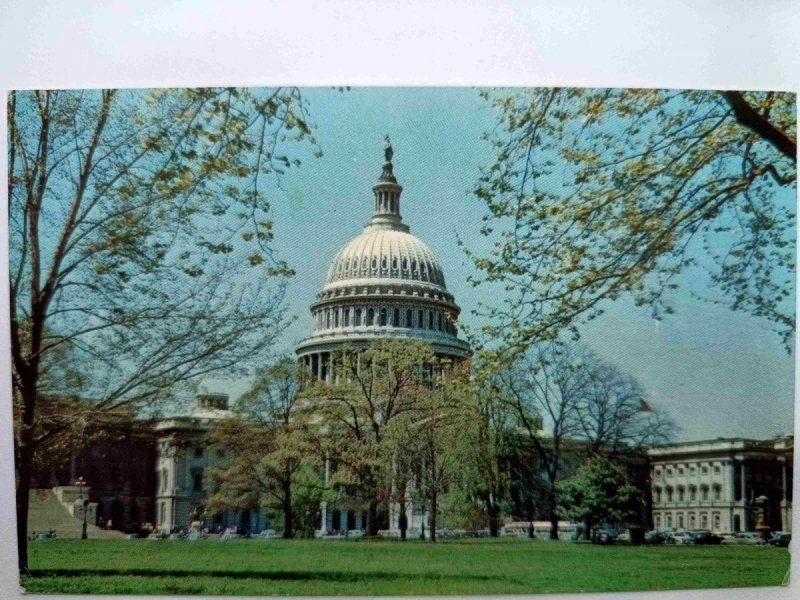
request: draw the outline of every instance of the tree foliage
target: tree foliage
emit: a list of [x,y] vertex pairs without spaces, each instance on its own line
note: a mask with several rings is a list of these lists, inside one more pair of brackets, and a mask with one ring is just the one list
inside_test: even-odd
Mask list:
[[385,505],[392,493],[391,478],[387,473],[389,466],[385,459],[387,429],[394,420],[415,409],[430,380],[426,375],[426,366],[432,366],[435,359],[430,345],[423,342],[404,340],[379,340],[363,350],[345,349],[332,355],[332,382],[319,382],[306,388],[302,394],[303,409],[311,422],[316,422],[323,439],[324,452],[335,465],[331,481],[332,486],[345,490],[349,499],[362,503],[369,511],[367,529],[372,536],[378,532],[378,505]]
[[669,292],[677,287],[682,273],[703,271],[709,279],[708,289],[720,292],[703,298],[770,320],[788,349],[794,330],[794,301],[796,138],[795,95],[775,92],[726,92],[665,90],[553,88],[487,92],[483,94],[498,111],[498,126],[490,136],[497,158],[483,172],[474,192],[487,208],[482,233],[494,241],[490,255],[471,254],[481,274],[474,282],[496,282],[510,295],[503,305],[482,309],[491,319],[486,336],[502,338],[512,350],[521,351],[532,341],[555,338],[564,330],[602,313],[605,301],[627,296],[652,308],[655,317],[673,310]]
[[8,104],[9,143],[8,172],[12,378],[19,425],[16,447],[18,526],[21,568],[26,568],[27,495],[35,445],[42,377],[60,347],[68,346],[75,361],[83,365],[81,395],[92,401],[95,412],[132,407],[164,394],[174,384],[218,370],[233,371],[260,355],[281,319],[282,280],[292,271],[273,251],[268,188],[284,170],[297,165],[292,146],[300,141],[315,144],[302,99],[297,89],[214,89],[172,90],[19,91],[10,93]]
[[638,516],[642,511],[644,504],[642,492],[630,482],[623,469],[601,455],[594,455],[578,468],[573,475],[559,483],[559,509],[573,520],[586,522],[589,530],[592,524],[608,523],[623,523]]
[[283,357],[259,372],[253,385],[237,402],[235,409],[237,416],[222,422],[211,432],[210,441],[231,451],[232,457],[226,466],[215,469],[212,474],[215,489],[209,500],[209,509],[216,512],[225,508],[243,509],[265,507],[282,515],[283,538],[293,538],[297,529],[307,534],[312,528],[316,509],[309,515],[309,506],[318,504],[323,494],[323,483],[319,475],[320,460],[311,439],[312,435],[307,423],[293,413],[299,387],[297,365],[290,357]]

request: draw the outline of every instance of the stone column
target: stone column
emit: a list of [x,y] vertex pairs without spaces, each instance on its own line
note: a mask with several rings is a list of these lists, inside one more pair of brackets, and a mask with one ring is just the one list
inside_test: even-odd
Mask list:
[[740,477],[741,481],[740,482],[741,498],[744,505],[746,505],[747,501],[746,493],[745,466],[745,462],[743,458],[740,463]]
[[787,501],[788,497],[787,492],[787,467],[785,458],[782,458],[781,461],[782,489],[782,500],[783,502]]
[[317,380],[322,380],[322,353],[316,353],[315,355],[317,359]]
[[727,471],[726,475],[728,479],[728,491],[730,503],[731,502],[735,501],[735,468],[732,460],[728,463],[726,471]]

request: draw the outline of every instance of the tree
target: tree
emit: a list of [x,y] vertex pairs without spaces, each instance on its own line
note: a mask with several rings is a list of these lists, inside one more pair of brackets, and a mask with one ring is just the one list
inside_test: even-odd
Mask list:
[[612,455],[633,450],[642,450],[660,443],[666,443],[675,433],[675,424],[667,415],[654,409],[645,399],[646,394],[640,383],[633,377],[590,355],[586,367],[589,371],[587,385],[575,413],[580,432],[579,437],[587,441],[590,452]]
[[488,526],[491,537],[498,537],[501,525],[501,512],[508,497],[513,477],[511,465],[517,457],[517,450],[515,442],[516,432],[514,425],[514,414],[498,393],[498,389],[478,366],[478,375],[473,381],[473,390],[474,420],[461,434],[464,461],[460,470],[470,496],[480,501]]
[[601,315],[605,303],[626,295],[652,308],[655,317],[673,310],[668,292],[678,286],[679,275],[691,269],[707,272],[709,290],[719,289],[721,296],[705,298],[769,320],[789,349],[794,330],[794,295],[796,142],[795,98],[790,93],[554,88],[483,93],[499,112],[498,126],[491,138],[497,157],[482,174],[474,192],[488,209],[481,233],[495,241],[489,255],[470,254],[481,273],[473,282],[495,282],[510,294],[502,306],[482,308],[491,321],[486,330],[487,337],[502,338],[509,348],[518,352],[534,341],[558,337],[564,328],[575,332],[582,321]]
[[328,459],[336,465],[330,484],[345,490],[351,498],[359,499],[368,505],[368,519],[367,528],[369,535],[377,535],[379,505],[387,503],[391,495],[391,480],[386,471],[390,467],[384,457],[386,429],[392,421],[415,407],[422,393],[426,390],[435,359],[430,345],[423,342],[404,340],[379,340],[362,350],[344,349],[332,355],[333,383],[318,382],[302,391],[303,410],[319,429],[327,441]]
[[530,454],[538,463],[543,475],[544,497],[550,515],[551,539],[558,539],[559,482],[574,462],[582,456],[600,451],[621,452],[668,439],[672,431],[672,422],[644,401],[640,386],[634,380],[601,361],[581,345],[556,340],[538,345],[519,357],[510,367],[498,371],[496,378],[498,393],[513,414],[521,435],[527,442]]
[[283,538],[295,537],[296,526],[303,530],[309,529],[295,510],[296,503],[309,504],[309,496],[318,502],[322,489],[322,482],[311,475],[319,469],[309,442],[308,425],[293,412],[299,386],[296,362],[288,357],[283,357],[259,372],[254,384],[236,403],[237,417],[221,422],[210,435],[211,441],[232,450],[233,457],[227,466],[216,470],[212,475],[218,487],[208,502],[212,510],[230,507],[241,509],[263,506],[276,506],[283,516]]
[[415,478],[415,486],[421,498],[425,500],[428,518],[428,531],[430,541],[435,544],[439,520],[440,498],[447,490],[454,476],[464,464],[465,456],[461,442],[464,434],[474,422],[477,415],[472,402],[474,398],[467,371],[454,370],[447,377],[442,377],[421,395],[414,411],[414,416],[408,426],[415,439],[412,450],[417,457],[418,472]]
[[15,447],[17,483],[17,532],[21,569],[27,569],[27,521],[30,478],[38,442],[42,376],[59,347],[68,345],[75,360],[85,364],[82,398],[92,398],[94,412],[101,413],[139,405],[164,395],[177,384],[216,371],[232,372],[259,356],[282,320],[282,282],[292,270],[272,252],[272,223],[266,185],[298,161],[287,156],[292,142],[314,141],[299,92],[294,89],[226,89],[55,91],[11,92],[8,103],[11,350],[15,413],[19,418]]
[[572,476],[559,483],[559,509],[575,521],[584,521],[586,525],[585,534],[587,538],[593,526],[604,522],[615,523],[622,523],[639,515],[644,505],[644,501],[641,490],[630,483],[623,469],[616,465],[601,455],[594,455],[581,465]]

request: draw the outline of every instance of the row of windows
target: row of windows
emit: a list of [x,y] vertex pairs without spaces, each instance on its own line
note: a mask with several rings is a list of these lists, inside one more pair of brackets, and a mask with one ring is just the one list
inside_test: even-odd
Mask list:
[[380,259],[376,256],[369,257],[365,256],[348,258],[338,261],[335,274],[338,278],[361,274],[370,274],[387,273],[400,274],[409,278],[413,277],[424,281],[439,281],[442,277],[438,269],[424,260],[394,257],[390,258],[384,255]]
[[440,311],[430,311],[408,309],[404,311],[399,308],[382,308],[377,310],[373,308],[364,309],[360,308],[345,308],[341,309],[327,309],[318,312],[315,316],[316,329],[336,329],[341,327],[374,326],[385,326],[400,327],[446,331],[455,335],[455,325]]
[[[668,466],[662,469],[662,467],[656,467],[654,470],[654,478],[658,479],[662,476],[662,472],[666,477],[672,477],[673,475],[684,476],[687,472],[691,477],[697,474],[698,470],[696,465],[690,465],[686,466],[682,465],[678,465],[674,467]],[[703,475],[707,475],[709,472],[709,465],[702,465],[699,472]],[[713,470],[714,474],[721,474],[721,467],[718,465],[714,465]]]
[[[698,492],[698,487],[694,485],[689,485],[688,488],[680,484],[676,489],[671,486],[667,486],[663,489],[657,485],[653,490],[655,503],[659,503],[664,499],[668,502],[672,502],[677,496],[677,501],[682,502],[686,500],[688,489],[688,498],[691,502],[697,500]],[[700,499],[706,501],[709,499],[709,489],[713,490],[713,500],[720,500],[722,495],[722,488],[720,484],[714,484],[710,489],[708,485],[699,485]]]
[[[203,468],[195,468],[190,471],[192,482],[192,492],[199,492],[203,491]],[[164,468],[158,473],[159,479],[159,488],[162,494],[168,490],[169,477],[168,470]]]
[[[663,527],[667,529],[677,528],[678,529],[694,529],[698,528],[698,517],[696,513],[692,512],[687,514],[678,512],[673,520],[673,513],[665,513],[663,521]],[[713,529],[718,531],[721,527],[721,515],[717,512],[712,513],[710,522],[709,513],[703,512],[699,514],[699,528],[704,529],[709,529],[709,522],[713,523]],[[654,527],[659,530],[662,526],[662,519],[661,515],[654,515]]]

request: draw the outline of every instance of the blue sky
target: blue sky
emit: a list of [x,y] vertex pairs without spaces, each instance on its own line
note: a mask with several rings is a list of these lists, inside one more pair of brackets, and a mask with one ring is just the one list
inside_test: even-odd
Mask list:
[[[301,167],[286,174],[273,197],[276,251],[297,271],[286,293],[290,313],[298,318],[276,342],[276,352],[290,352],[296,342],[311,331],[309,306],[322,285],[330,261],[341,246],[358,234],[371,215],[373,185],[381,171],[383,136],[390,133],[394,149],[395,174],[404,188],[400,209],[411,232],[427,242],[441,258],[448,287],[462,308],[462,322],[479,326],[480,320],[471,314],[480,301],[494,300],[483,287],[474,288],[465,281],[474,268],[457,244],[458,235],[473,249],[487,249],[487,242],[477,234],[484,208],[471,191],[477,180],[479,166],[489,164],[493,151],[479,136],[495,126],[495,111],[471,88],[358,88],[342,93],[329,89],[304,90],[323,156],[318,159],[306,157]],[[705,276],[698,272],[683,277],[683,287],[674,295],[675,314],[655,322],[646,308],[635,307],[627,298],[607,306],[606,314],[582,329],[584,341],[606,360],[639,378],[653,404],[668,411],[680,427],[679,438],[688,440],[728,436],[764,437],[791,432],[794,392],[793,357],[787,354],[768,322],[696,299],[691,292],[708,295]]]

